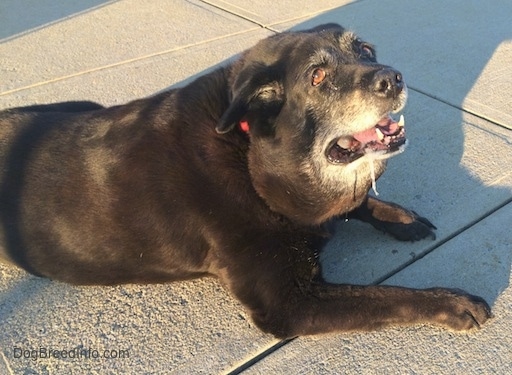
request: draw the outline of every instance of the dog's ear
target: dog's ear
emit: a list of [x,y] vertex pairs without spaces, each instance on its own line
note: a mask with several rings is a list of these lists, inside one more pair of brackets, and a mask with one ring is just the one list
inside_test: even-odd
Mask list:
[[255,95],[251,91],[248,82],[247,87],[243,87],[241,91],[237,94],[233,94],[233,97],[229,106],[220,119],[216,127],[216,131],[220,134],[224,134],[232,130],[238,122],[242,120],[243,116],[247,113],[251,99]]
[[[224,113],[216,127],[216,130],[220,135],[231,131],[250,111],[252,115],[269,117],[276,114],[276,109],[281,107],[283,101],[284,93],[282,84],[277,78],[275,73],[271,67],[260,66],[255,70],[253,65],[250,69],[244,69],[236,76],[238,77],[235,81],[231,102],[228,108]],[[249,74],[249,78],[245,79],[243,78]]]

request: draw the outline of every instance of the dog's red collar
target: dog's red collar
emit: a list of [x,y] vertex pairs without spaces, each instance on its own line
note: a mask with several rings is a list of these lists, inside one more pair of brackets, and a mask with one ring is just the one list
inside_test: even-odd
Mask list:
[[249,124],[247,120],[241,120],[239,123],[239,127],[243,133],[249,133],[249,128],[250,130]]

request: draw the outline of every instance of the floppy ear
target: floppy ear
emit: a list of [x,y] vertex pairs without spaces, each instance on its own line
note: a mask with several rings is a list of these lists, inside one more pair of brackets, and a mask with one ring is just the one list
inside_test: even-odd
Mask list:
[[216,127],[216,131],[220,134],[224,134],[232,130],[239,121],[241,121],[242,117],[247,113],[251,99],[254,95],[251,91],[250,83],[248,83],[240,92],[234,95],[230,104],[227,110],[225,111]]
[[[217,133],[222,134],[229,132],[239,123],[248,112],[253,111],[258,111],[258,114],[267,115],[271,114],[264,113],[266,108],[272,107],[275,113],[275,103],[281,103],[283,99],[283,90],[282,85],[275,77],[270,67],[260,67],[258,72],[252,74],[252,76],[240,85],[235,82],[235,86],[241,86],[235,90],[230,104],[227,110],[225,111],[216,127]],[[240,77],[247,75],[247,71],[239,73]]]

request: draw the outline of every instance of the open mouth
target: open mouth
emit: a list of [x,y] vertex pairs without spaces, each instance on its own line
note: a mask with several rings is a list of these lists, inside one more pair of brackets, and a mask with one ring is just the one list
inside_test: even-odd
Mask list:
[[404,122],[404,118],[402,114],[398,122],[391,118],[392,117],[388,115],[384,117],[373,127],[364,131],[356,133],[351,136],[345,136],[334,140],[332,145],[328,148],[326,153],[329,161],[336,164],[345,164],[350,163],[365,155],[371,154],[377,158],[388,158],[402,151],[405,147],[406,142]]

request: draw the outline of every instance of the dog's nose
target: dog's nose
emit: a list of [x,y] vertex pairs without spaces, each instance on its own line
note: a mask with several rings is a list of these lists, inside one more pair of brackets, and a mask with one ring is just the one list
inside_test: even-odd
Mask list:
[[373,78],[373,89],[376,94],[383,97],[389,98],[393,97],[394,98],[398,96],[403,89],[404,85],[403,79],[401,73],[393,69],[389,68],[384,68],[377,71]]

